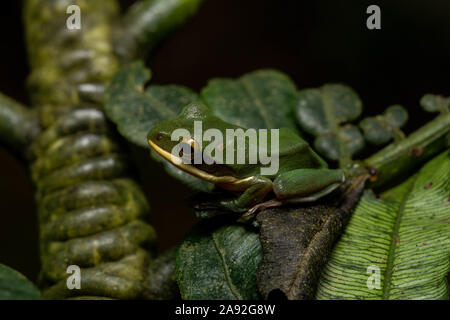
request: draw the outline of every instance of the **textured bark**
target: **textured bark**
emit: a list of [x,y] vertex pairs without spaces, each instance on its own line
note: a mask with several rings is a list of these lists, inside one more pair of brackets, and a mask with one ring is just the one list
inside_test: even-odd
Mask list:
[[[29,83],[33,104],[38,110],[43,131],[33,144],[36,159],[32,165],[32,176],[37,189],[36,197],[40,227],[40,246],[42,266],[40,281],[46,298],[95,297],[130,299],[143,297],[151,252],[156,237],[153,228],[144,221],[149,211],[149,206],[141,190],[128,175],[128,164],[125,153],[114,137],[100,105],[81,99],[76,87],[84,83],[106,83],[119,66],[111,46],[111,27],[119,10],[115,0],[96,1],[88,0],[71,1],[57,0],[27,0],[24,7],[24,18],[31,71]],[[82,30],[67,30],[66,25],[66,8],[72,4],[80,5],[82,15]],[[67,275],[66,270],[69,265],[81,266],[81,290],[69,290],[66,285]]]

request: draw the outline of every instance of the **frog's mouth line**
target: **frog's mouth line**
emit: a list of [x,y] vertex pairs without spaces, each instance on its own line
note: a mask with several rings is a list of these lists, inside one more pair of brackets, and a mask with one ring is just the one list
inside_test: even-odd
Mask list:
[[[245,190],[248,186],[250,181],[253,177],[242,179],[238,179],[232,176],[215,176],[199,169],[193,166],[188,164],[184,164],[180,158],[171,154],[171,153],[165,150],[160,147],[150,139],[146,139],[153,150],[154,150],[161,156],[170,163],[180,169],[194,176],[207,181],[217,184],[221,187],[227,190],[234,191],[240,191]],[[174,163],[173,158],[181,160]]]

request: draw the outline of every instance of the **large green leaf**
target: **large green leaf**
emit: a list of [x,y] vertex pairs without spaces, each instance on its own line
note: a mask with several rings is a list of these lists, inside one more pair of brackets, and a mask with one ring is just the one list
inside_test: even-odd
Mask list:
[[259,295],[256,284],[256,271],[262,255],[258,234],[239,224],[222,224],[219,220],[214,221],[210,220],[199,223],[185,238],[178,249],[176,255],[176,275],[182,298],[190,299],[258,299]]
[[201,95],[204,100],[212,109],[217,116],[227,122],[246,128],[265,128],[269,129],[286,127],[296,130],[296,126],[292,113],[297,102],[297,98],[298,94],[295,85],[288,76],[278,71],[267,69],[269,70],[260,70],[249,73],[237,79],[214,79],[209,81],[207,86],[202,90]]
[[28,279],[18,272],[4,265],[0,264],[0,300],[31,300],[42,299],[39,291]]
[[[416,174],[400,185],[376,198],[367,192],[357,208],[345,232],[333,251],[331,258],[322,274],[317,293],[317,299],[448,299],[448,290],[446,276],[450,269],[450,152],[446,151],[429,162]],[[380,272],[380,286],[376,287],[376,276],[377,268]]]

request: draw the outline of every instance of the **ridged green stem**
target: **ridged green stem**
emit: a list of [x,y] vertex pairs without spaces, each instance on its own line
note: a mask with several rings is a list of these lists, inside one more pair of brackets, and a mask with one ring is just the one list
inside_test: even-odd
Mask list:
[[204,0],[142,0],[135,3],[124,16],[122,25],[122,29],[119,28],[115,35],[115,50],[122,62],[126,63],[139,58],[145,58],[150,51],[154,49],[162,40],[187,21],[198,9]]
[[450,147],[450,114],[442,114],[405,138],[397,142],[391,144],[365,160],[367,166],[375,169],[377,175],[376,180],[371,183],[369,187],[380,187],[387,184],[405,174],[412,172],[413,169],[422,164],[433,156]]
[[39,121],[36,113],[10,98],[0,93],[0,143],[3,143],[23,156],[28,156],[30,149],[29,147],[34,138],[38,135],[40,130]]
[[[103,298],[136,299],[148,295],[147,282],[156,235],[152,227],[146,222],[149,211],[148,203],[140,187],[129,177],[126,153],[118,143],[98,101],[88,101],[79,95],[78,88],[84,83],[107,83],[119,66],[111,45],[111,26],[117,18],[118,6],[115,0],[94,1],[90,0],[67,1],[63,0],[26,0],[24,8],[24,18],[31,71],[29,85],[33,103],[38,111],[43,130],[34,142],[33,148],[36,157],[31,167],[33,179],[37,189],[36,197],[40,228],[40,246],[42,267],[40,281],[45,298]],[[81,7],[81,30],[67,30],[65,22],[68,17],[66,9],[71,3]],[[78,265],[81,269],[81,289],[69,290],[66,283],[68,276],[66,270],[69,265]]]

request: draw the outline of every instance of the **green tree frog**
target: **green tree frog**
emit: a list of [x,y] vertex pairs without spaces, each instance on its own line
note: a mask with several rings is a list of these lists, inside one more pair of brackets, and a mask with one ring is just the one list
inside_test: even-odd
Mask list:
[[[338,169],[329,169],[327,163],[312,150],[306,141],[289,129],[285,128],[278,129],[278,148],[270,154],[271,158],[277,157],[278,163],[278,171],[268,175],[261,175],[261,168],[266,165],[259,163],[249,163],[249,152],[246,152],[245,162],[231,163],[227,161],[206,161],[194,162],[194,154],[202,154],[204,142],[189,135],[184,136],[173,139],[173,132],[180,128],[189,133],[195,132],[195,122],[201,122],[202,130],[213,129],[215,133],[221,133],[223,137],[227,137],[227,129],[238,130],[243,128],[227,123],[214,115],[209,108],[201,104],[190,104],[183,109],[179,116],[173,119],[157,123],[148,133],[147,140],[152,149],[165,159],[180,169],[196,177],[213,183],[217,186],[236,194],[233,198],[221,201],[220,207],[236,212],[246,212],[250,214],[262,208],[281,205],[287,202],[307,202],[314,201],[331,192],[344,182],[344,172]],[[216,143],[215,147],[223,152],[223,155],[227,154],[227,148],[233,145],[232,152],[237,153],[237,139],[225,139]],[[248,138],[244,140],[246,150],[258,150],[255,141]],[[270,145],[275,141],[268,135],[267,149],[271,150]],[[173,152],[177,146],[182,146],[180,152]],[[190,158],[192,162],[183,161]],[[262,135],[259,130],[256,135]]]

